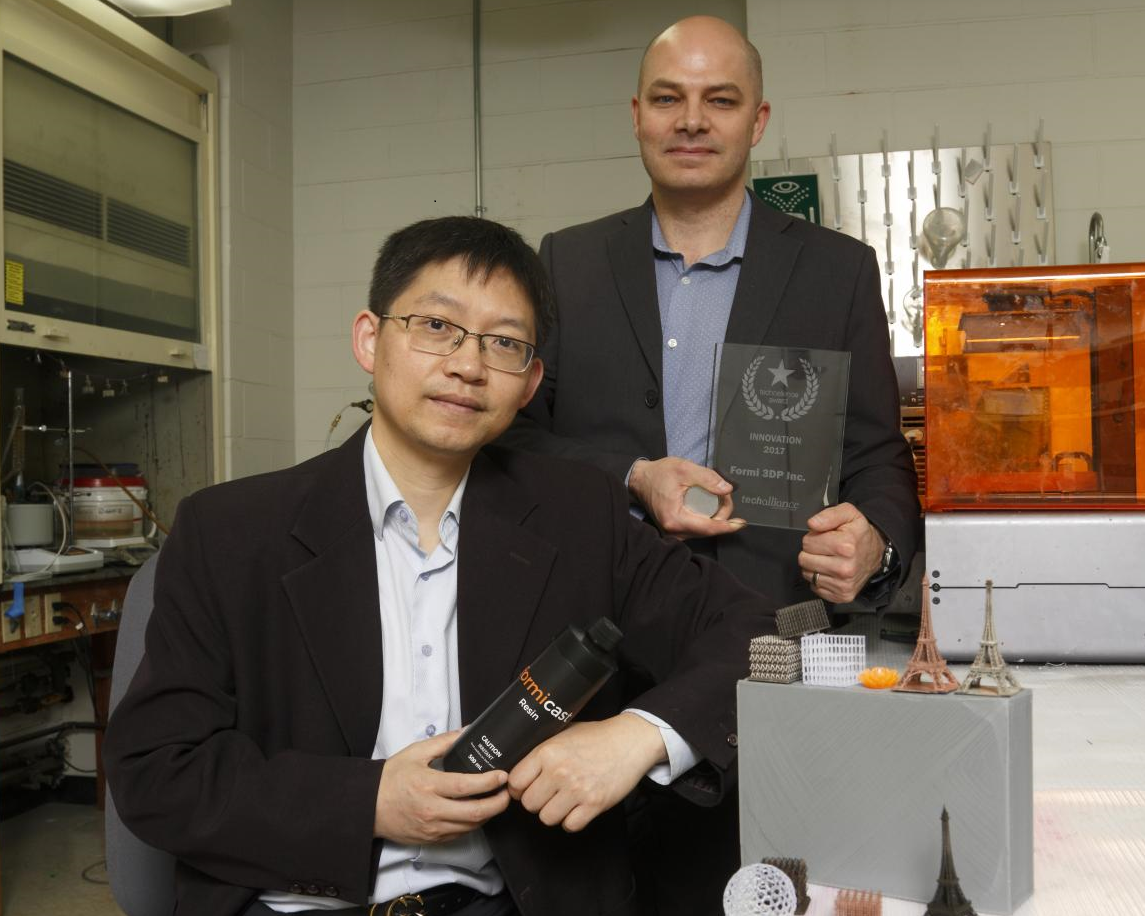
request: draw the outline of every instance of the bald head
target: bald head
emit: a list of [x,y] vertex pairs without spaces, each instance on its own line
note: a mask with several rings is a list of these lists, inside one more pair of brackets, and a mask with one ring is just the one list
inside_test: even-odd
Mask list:
[[736,46],[742,51],[749,75],[750,85],[743,88],[754,93],[754,100],[757,105],[763,99],[762,82],[762,65],[759,52],[739,30],[724,20],[711,16],[693,16],[681,20],[670,26],[652,40],[645,50],[641,62],[638,80],[637,96],[643,92],[649,60],[662,49],[671,50],[677,53],[707,55],[717,48]]

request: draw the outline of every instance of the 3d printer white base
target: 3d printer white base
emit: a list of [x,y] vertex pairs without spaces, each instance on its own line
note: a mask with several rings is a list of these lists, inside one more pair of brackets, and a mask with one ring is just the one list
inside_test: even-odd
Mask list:
[[74,547],[57,556],[55,551],[40,547],[18,548],[13,552],[15,556],[12,572],[24,576],[36,577],[37,572],[43,579],[54,575],[90,571],[102,567],[104,560],[103,554],[97,550]]
[[1006,661],[1145,662],[1145,513],[955,511],[926,516],[926,569],[930,577],[932,620],[938,648],[950,661],[972,660],[979,648],[984,620],[985,580],[993,580],[994,629]]

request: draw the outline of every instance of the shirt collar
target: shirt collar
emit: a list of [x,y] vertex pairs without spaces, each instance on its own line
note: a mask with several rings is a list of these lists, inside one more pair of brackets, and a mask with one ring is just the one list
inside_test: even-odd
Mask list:
[[[382,540],[388,528],[399,525],[412,536],[415,545],[419,521],[409,507],[377,451],[372,434],[365,436],[364,451],[365,479],[369,512],[375,536]],[[452,552],[455,548],[459,530],[461,504],[469,474],[468,469],[455,490],[438,524],[440,541]],[[407,518],[402,518],[402,512],[407,513]]]
[[[751,197],[745,188],[743,201],[728,241],[724,248],[703,257],[694,263],[716,267],[724,265],[734,260],[742,260],[745,250],[752,205]],[[683,257],[679,253],[671,249],[664,237],[654,206],[652,212],[652,242],[654,250],[669,257]]]

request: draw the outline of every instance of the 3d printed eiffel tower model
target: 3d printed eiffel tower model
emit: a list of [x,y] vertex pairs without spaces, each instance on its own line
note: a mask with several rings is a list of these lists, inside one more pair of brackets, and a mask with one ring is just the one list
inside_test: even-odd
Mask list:
[[949,693],[960,687],[958,681],[937,649],[931,621],[928,591],[928,578],[923,576],[921,614],[918,640],[913,654],[899,683],[893,689],[897,691],[929,693]]
[[[1022,688],[1005,662],[998,647],[994,626],[992,602],[992,580],[986,580],[986,601],[984,629],[979,650],[958,692],[964,694],[977,694],[1004,697],[1012,696],[1019,692]],[[995,686],[984,686],[982,682],[984,678],[993,679]]]
[[942,851],[940,872],[935,895],[925,911],[924,916],[977,916],[970,902],[962,892],[954,866],[949,827],[949,815],[944,806],[942,814]]

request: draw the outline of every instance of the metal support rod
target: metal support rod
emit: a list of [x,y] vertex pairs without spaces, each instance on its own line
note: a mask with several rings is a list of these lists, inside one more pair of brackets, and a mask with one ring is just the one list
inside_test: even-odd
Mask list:
[[68,434],[68,527],[66,542],[67,549],[74,546],[75,513],[74,508],[75,474],[74,470],[75,444],[74,401],[73,372],[69,367],[66,371],[67,388]]
[[42,738],[51,737],[67,732],[80,730],[97,731],[101,728],[96,722],[70,721],[65,721],[11,738],[0,741],[0,751]]
[[473,0],[472,7],[473,24],[472,31],[472,71],[473,85],[474,147],[475,200],[474,213],[476,217],[484,216],[486,209],[483,202],[482,177],[482,128],[480,62],[480,35],[481,5],[480,0]]

